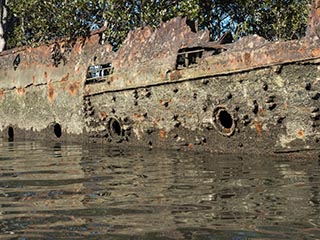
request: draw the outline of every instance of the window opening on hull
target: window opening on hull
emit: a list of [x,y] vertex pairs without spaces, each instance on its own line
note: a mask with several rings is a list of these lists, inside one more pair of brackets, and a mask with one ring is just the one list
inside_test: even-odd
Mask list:
[[113,70],[112,63],[106,63],[108,64],[93,65],[88,67],[86,79],[86,83],[88,84],[93,83],[102,82],[106,81],[107,77],[113,73]]
[[192,67],[198,64],[200,59],[201,59],[203,54],[204,50],[203,48],[183,48],[185,49],[180,49],[178,52],[176,63],[176,69],[182,69]]

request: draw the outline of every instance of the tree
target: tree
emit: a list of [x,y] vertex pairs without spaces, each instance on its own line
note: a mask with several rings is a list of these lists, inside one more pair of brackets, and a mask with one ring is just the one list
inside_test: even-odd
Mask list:
[[0,52],[2,52],[4,50],[6,43],[5,37],[6,33],[7,17],[8,15],[6,3],[8,1],[4,0],[0,0]]
[[9,6],[15,18],[14,29],[11,35],[10,47],[48,41],[60,37],[74,38],[80,35],[85,35],[90,31],[96,20],[99,0],[77,0],[73,1],[63,0],[10,0]]
[[305,34],[310,8],[310,0],[274,0],[256,1],[238,0],[234,1],[242,7],[238,8],[235,8],[231,14],[235,22],[237,22],[237,28],[235,32],[238,37],[250,34],[257,34],[269,40],[288,40],[300,38]]
[[231,31],[236,38],[255,33],[269,40],[284,40],[295,39],[303,36],[306,28],[310,4],[310,0],[266,0],[262,1],[242,0],[76,0],[72,1],[64,0],[9,0],[8,5],[13,15],[10,19],[14,20],[10,31],[7,31],[7,48],[29,44],[35,44],[64,36],[71,39],[81,35],[87,35],[90,30],[104,26],[106,30],[102,37],[102,42],[107,41],[117,48],[121,45],[130,30],[147,26],[156,27],[162,22],[177,16],[184,16],[191,20],[198,22],[200,29],[208,29],[213,40],[218,39],[225,31]]

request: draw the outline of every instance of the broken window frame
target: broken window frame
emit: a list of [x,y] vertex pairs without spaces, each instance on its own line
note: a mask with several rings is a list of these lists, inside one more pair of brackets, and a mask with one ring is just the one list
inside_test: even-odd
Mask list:
[[102,64],[90,65],[87,70],[86,78],[86,82],[87,84],[101,82],[106,81],[107,77],[113,73],[113,70],[112,63],[105,63],[107,64]]

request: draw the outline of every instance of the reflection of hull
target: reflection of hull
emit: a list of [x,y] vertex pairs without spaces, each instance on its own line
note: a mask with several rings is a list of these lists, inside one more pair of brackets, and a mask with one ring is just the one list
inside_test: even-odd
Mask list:
[[98,34],[93,33],[88,39],[71,43],[57,43],[32,49],[19,49],[1,54],[0,81],[0,97],[1,131],[11,139],[15,137],[30,137],[58,139],[62,141],[70,139],[86,139],[120,145],[186,149],[204,151],[238,153],[276,153],[319,152],[318,142],[320,138],[320,83],[319,68],[320,50],[319,39],[316,35],[317,19],[317,11],[312,11],[307,37],[299,41],[270,43],[256,36],[246,37],[234,43],[223,44],[224,40],[210,43],[207,32],[193,32],[184,19],[177,18],[163,25],[155,31],[147,28],[130,33],[122,48],[114,53],[110,45],[98,45]]

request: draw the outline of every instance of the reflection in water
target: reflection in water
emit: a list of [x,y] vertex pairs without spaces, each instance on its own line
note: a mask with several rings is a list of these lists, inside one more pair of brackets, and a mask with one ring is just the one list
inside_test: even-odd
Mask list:
[[266,158],[250,156],[209,155],[192,153],[124,150],[116,149],[107,149],[103,146],[95,145],[46,145],[35,142],[0,142],[0,239],[54,239],[58,238],[79,239],[179,239],[320,239],[320,210],[319,203],[320,163],[318,159],[307,159]]

